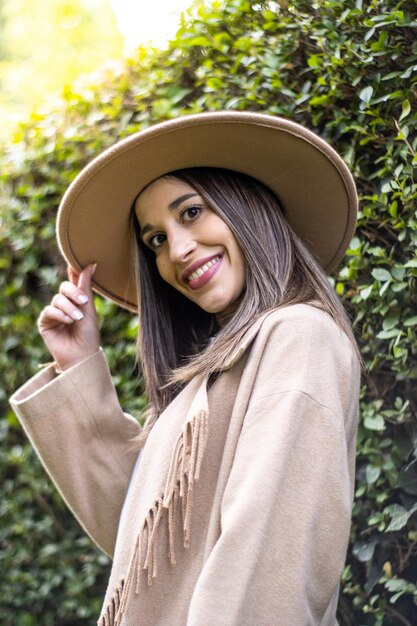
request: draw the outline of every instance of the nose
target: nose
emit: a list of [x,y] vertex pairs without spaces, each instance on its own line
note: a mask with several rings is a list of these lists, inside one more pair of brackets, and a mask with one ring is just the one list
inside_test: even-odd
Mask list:
[[196,242],[186,230],[180,229],[168,236],[168,240],[170,260],[175,263],[182,263],[186,261],[190,255],[196,248]]

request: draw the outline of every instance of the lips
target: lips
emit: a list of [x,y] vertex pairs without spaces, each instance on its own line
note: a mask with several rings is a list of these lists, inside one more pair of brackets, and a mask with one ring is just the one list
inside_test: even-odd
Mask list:
[[220,267],[223,256],[219,254],[214,256],[199,260],[185,270],[182,275],[182,280],[192,289],[197,289],[207,283]]

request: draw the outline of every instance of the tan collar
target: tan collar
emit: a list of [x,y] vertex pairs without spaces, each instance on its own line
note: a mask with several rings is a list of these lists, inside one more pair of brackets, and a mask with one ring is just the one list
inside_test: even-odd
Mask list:
[[229,369],[238,361],[245,352],[254,339],[258,333],[265,319],[273,311],[271,310],[265,313],[264,313],[258,317],[255,321],[248,329],[237,346],[228,356],[225,360],[224,363],[220,369],[221,371]]

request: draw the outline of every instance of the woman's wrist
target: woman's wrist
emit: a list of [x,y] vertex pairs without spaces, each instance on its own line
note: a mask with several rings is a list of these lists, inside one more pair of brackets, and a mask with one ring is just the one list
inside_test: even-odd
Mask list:
[[56,360],[54,362],[54,368],[57,375],[61,374],[68,371],[73,368],[79,365],[98,352],[103,349],[99,346],[98,349],[87,353],[76,359],[67,362],[61,363]]

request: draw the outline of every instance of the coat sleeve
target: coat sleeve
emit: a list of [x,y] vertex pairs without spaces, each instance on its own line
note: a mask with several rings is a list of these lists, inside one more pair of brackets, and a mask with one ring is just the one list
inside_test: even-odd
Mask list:
[[[345,559],[350,527],[352,503],[352,468],[341,400],[339,396],[340,381],[334,384],[334,389],[326,392],[327,400],[333,392],[333,401],[327,405],[309,392],[316,387],[315,376],[320,378],[317,387],[323,386],[322,377],[329,378],[326,361],[332,369],[331,359],[322,353],[329,346],[321,345],[318,337],[308,340],[304,332],[295,342],[289,328],[279,332],[261,361],[253,393],[246,412],[233,463],[221,505],[221,529],[219,538],[205,564],[193,594],[187,626],[215,626],[217,615],[222,615],[222,622],[231,626],[268,626],[334,624],[339,582]],[[303,363],[300,354],[309,354],[309,364]],[[304,367],[309,371],[304,375],[299,373]],[[357,381],[352,394],[357,394]],[[329,607],[332,616],[328,621]]]
[[138,453],[132,445],[132,438],[139,434],[141,428],[135,419],[122,412],[103,352],[99,352],[57,377],[52,365],[32,378],[11,397],[10,401],[41,461],[69,507],[85,530],[104,552],[113,555],[120,514]]

